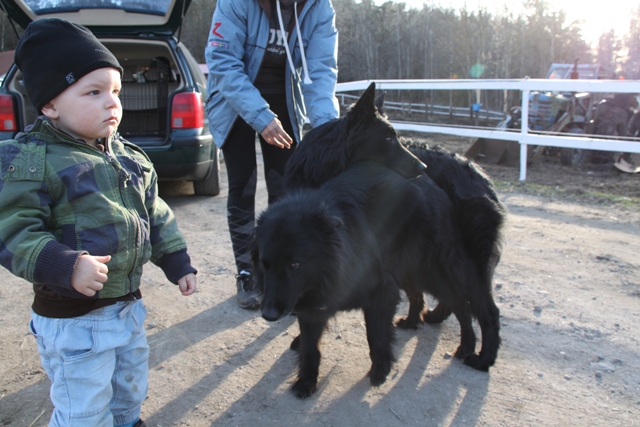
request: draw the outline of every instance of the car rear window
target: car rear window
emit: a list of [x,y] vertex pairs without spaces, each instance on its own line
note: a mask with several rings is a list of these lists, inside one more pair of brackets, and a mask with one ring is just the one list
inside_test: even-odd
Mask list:
[[119,9],[129,12],[144,13],[163,16],[167,14],[168,9],[171,4],[171,0],[26,0],[25,2],[32,10],[37,15],[41,15],[53,13],[72,12],[76,12],[83,9]]

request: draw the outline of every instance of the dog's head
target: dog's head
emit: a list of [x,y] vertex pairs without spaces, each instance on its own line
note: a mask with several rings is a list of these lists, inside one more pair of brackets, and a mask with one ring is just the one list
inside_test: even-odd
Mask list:
[[315,188],[339,174],[351,164],[361,161],[378,162],[407,178],[413,178],[419,175],[426,169],[425,165],[401,144],[395,130],[389,121],[385,118],[383,109],[384,95],[375,100],[375,83],[372,83],[365,91],[361,97],[342,118],[331,121],[315,128],[308,132],[288,162],[285,181],[288,188],[310,187]]
[[292,194],[273,204],[261,214],[257,222],[254,244],[252,248],[252,261],[257,286],[262,291],[261,311],[264,318],[269,321],[275,321],[295,310],[311,310],[326,307],[323,295],[327,294],[327,285],[333,282],[331,269],[326,267],[331,264],[333,253],[329,248],[335,241],[336,230],[343,226],[342,220],[327,213],[325,204],[310,200],[303,194]]
[[346,134],[350,136],[345,139],[348,152],[347,163],[352,164],[358,161],[373,161],[384,165],[406,178],[413,178],[421,174],[427,167],[401,144],[396,131],[386,117],[384,109],[384,93],[377,98],[375,96],[375,83],[372,83],[345,116]]

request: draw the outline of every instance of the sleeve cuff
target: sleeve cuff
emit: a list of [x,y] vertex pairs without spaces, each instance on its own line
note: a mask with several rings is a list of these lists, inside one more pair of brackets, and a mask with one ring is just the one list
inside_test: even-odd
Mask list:
[[46,284],[66,289],[72,289],[71,278],[77,261],[80,256],[87,253],[86,251],[76,251],[71,249],[67,246],[52,240],[45,245],[38,256],[35,266],[33,276],[34,283],[39,284]]
[[265,109],[256,117],[254,129],[260,134],[273,120],[276,116],[271,110]]
[[168,280],[172,283],[177,284],[178,280],[190,273],[197,274],[197,270],[191,266],[190,256],[188,254],[186,248],[178,251],[166,254],[159,258],[155,264],[162,269]]

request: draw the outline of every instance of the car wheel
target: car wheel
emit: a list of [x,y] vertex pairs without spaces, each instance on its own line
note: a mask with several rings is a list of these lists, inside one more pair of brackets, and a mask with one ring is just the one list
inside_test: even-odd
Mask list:
[[220,192],[220,177],[219,150],[216,146],[214,150],[212,165],[206,177],[200,181],[194,181],[194,191],[196,196],[217,196]]

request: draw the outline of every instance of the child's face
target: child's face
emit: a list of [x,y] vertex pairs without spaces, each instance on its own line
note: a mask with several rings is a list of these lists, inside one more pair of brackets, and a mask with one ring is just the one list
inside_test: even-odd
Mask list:
[[92,145],[96,144],[96,139],[109,137],[118,128],[122,115],[122,108],[119,97],[121,86],[120,73],[114,68],[99,68],[81,78],[44,106],[42,112],[53,121],[57,128]]

